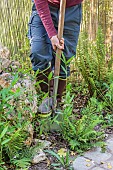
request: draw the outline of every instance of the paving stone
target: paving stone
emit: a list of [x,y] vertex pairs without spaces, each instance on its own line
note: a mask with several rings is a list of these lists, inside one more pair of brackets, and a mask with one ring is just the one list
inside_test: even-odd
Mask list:
[[106,141],[107,147],[107,148],[111,150],[111,151],[113,155],[113,138],[111,138]]
[[113,170],[113,136],[112,134],[110,135],[108,140],[106,140],[107,148],[106,152],[104,153],[101,152],[101,148],[98,148],[98,147],[86,152],[85,152],[84,156],[81,156],[77,157],[73,163],[73,166],[74,170]]
[[88,158],[95,162],[99,164],[102,162],[100,161],[104,161],[104,162],[109,159],[112,155],[106,151],[107,152],[103,153],[101,152],[101,148],[96,148],[94,149],[89,151],[84,154],[84,157]]
[[87,159],[81,156],[79,157],[77,157],[73,163],[73,166],[74,170],[88,170],[92,169],[95,165],[94,162]]
[[113,161],[107,161],[100,166],[103,168],[107,168],[105,169],[113,170]]
[[91,170],[105,170],[105,169],[98,167],[96,167]]

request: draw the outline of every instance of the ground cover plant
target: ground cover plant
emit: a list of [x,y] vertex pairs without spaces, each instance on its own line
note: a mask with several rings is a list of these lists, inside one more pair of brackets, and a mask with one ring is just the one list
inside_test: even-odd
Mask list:
[[[26,92],[26,84],[20,83],[22,86],[16,86],[18,82],[23,79],[29,79],[35,82],[35,75],[33,75],[29,69],[27,71],[26,62],[17,72],[15,75],[15,70],[11,70],[12,79],[9,86],[3,88],[3,84],[0,84],[0,145],[0,165],[1,169],[6,169],[10,168],[15,169],[33,169],[30,166],[32,162],[33,154],[36,150],[41,148],[40,142],[34,143],[35,139],[46,139],[52,141],[52,147],[44,150],[47,155],[47,159],[46,164],[47,168],[51,168],[55,169],[62,168],[66,169],[72,168],[72,159],[71,161],[72,150],[75,155],[82,153],[87,150],[95,146],[100,146],[104,149],[104,136],[106,128],[113,126],[113,109],[112,105],[113,99],[113,84],[112,80],[113,70],[113,60],[111,55],[108,61],[107,55],[109,55],[108,51],[105,46],[103,36],[102,30],[99,28],[95,42],[89,42],[86,33],[81,34],[80,41],[80,49],[78,46],[78,51],[77,55],[78,57],[76,61],[76,70],[79,70],[79,76],[74,82],[70,79],[67,84],[66,91],[63,97],[64,106],[62,110],[62,114],[59,120],[58,115],[54,119],[48,118],[49,125],[52,125],[54,123],[60,127],[60,131],[54,132],[45,131],[45,126],[47,129],[47,119],[41,119],[37,116],[37,112],[32,108],[30,104],[36,97],[36,101],[38,105],[47,94],[42,94],[38,89],[38,93],[34,93]],[[21,54],[24,54],[24,49],[26,52],[26,48],[21,49]],[[39,82],[38,83],[34,83],[33,87],[38,86]],[[64,150],[59,154],[59,151],[62,147]],[[18,103],[15,105],[12,100]],[[20,96],[22,96],[23,100],[21,100]],[[52,160],[48,160],[51,156]],[[42,165],[38,164],[37,167]],[[3,80],[7,82],[7,79]],[[26,95],[24,99],[25,93]],[[25,99],[26,97],[27,101]]]

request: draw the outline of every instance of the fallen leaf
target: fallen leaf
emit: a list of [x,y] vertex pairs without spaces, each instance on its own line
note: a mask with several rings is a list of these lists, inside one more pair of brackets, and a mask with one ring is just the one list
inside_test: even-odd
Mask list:
[[84,161],[89,162],[92,160],[87,159]]
[[28,146],[32,146],[31,145],[33,139],[30,137],[29,136],[26,140],[25,142],[24,140],[24,144]]
[[112,169],[112,167],[110,163],[108,163],[107,166],[108,169]]
[[58,154],[61,158],[62,156],[65,157],[66,155],[66,151],[68,151],[64,148],[60,148],[62,149],[58,150]]
[[69,155],[74,156],[77,154],[75,152],[71,151],[71,154]]
[[87,167],[90,167],[92,165],[90,164],[86,164]]
[[47,167],[50,166],[51,163],[49,159],[47,159]]

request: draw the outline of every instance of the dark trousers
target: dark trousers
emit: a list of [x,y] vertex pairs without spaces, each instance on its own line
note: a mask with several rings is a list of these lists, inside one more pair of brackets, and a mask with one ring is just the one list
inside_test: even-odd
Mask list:
[[[43,71],[49,67],[51,64],[52,69],[54,69],[55,57],[55,53],[52,47],[51,42],[44,27],[40,18],[38,14],[38,11],[34,10],[33,9],[30,19],[29,24],[28,37],[30,41],[31,52],[30,57],[32,64],[33,70],[36,71],[38,70]],[[80,30],[80,26],[82,14],[81,4],[77,5],[72,7],[66,8],[65,17],[64,31],[63,36],[65,45],[64,48],[63,52],[63,56],[61,60],[60,77],[64,79],[66,79],[70,74],[70,66],[68,62],[67,62],[71,57],[76,56],[76,49],[78,41],[79,34]],[[56,29],[57,31],[58,29],[58,24],[59,12],[59,8],[51,6],[49,6],[53,22]]]

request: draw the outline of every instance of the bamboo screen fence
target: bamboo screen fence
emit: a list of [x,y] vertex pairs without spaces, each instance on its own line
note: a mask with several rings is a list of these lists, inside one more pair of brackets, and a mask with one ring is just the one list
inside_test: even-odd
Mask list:
[[[31,0],[1,0],[0,3],[0,41],[3,45],[8,47],[10,50],[12,55],[17,54],[24,44],[25,44],[26,40],[27,30],[29,18],[31,11]],[[83,19],[81,27],[81,31],[85,30],[88,34],[91,41],[95,39],[95,36],[99,25],[101,25],[103,32],[105,36],[105,43],[107,43],[108,44],[112,54],[113,54],[113,1],[111,0],[84,0],[83,7]]]

